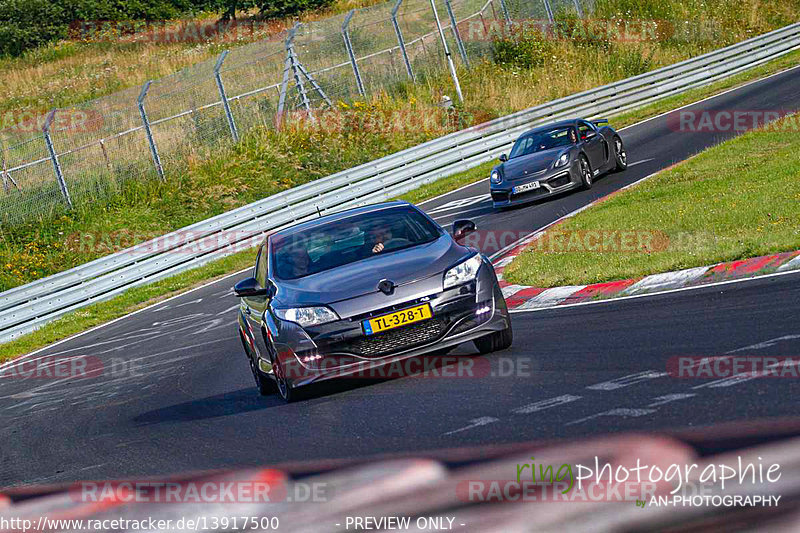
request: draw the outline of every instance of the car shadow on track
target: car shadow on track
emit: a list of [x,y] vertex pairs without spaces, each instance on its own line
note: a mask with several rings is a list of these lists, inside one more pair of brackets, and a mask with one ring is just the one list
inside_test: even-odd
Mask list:
[[[197,421],[280,407],[289,407],[278,395],[260,396],[255,387],[247,387],[239,390],[189,401],[149,411],[134,417],[133,423],[140,426],[168,423]],[[443,375],[452,375],[452,369],[448,374],[445,369],[454,367],[457,363],[457,358],[474,359],[480,356],[473,353],[463,353],[467,350],[460,349],[455,353],[447,357],[442,351],[417,358],[427,363],[412,368],[424,368],[424,372],[412,372],[406,373],[401,370],[399,374],[389,369],[388,377],[380,373],[359,378],[340,378],[304,387],[302,400],[292,406],[302,406],[305,402],[330,396],[397,379],[426,379]]]

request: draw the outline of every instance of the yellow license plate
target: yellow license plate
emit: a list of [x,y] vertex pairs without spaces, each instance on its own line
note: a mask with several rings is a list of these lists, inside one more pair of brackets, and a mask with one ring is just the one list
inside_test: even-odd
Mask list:
[[432,311],[429,304],[424,304],[410,308],[367,320],[362,322],[365,334],[369,335],[428,319],[432,317]]

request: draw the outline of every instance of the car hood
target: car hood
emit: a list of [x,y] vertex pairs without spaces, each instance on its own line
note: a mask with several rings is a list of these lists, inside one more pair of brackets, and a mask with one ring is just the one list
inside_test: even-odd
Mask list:
[[509,160],[503,163],[503,177],[508,180],[513,180],[528,177],[548,169],[554,162],[556,158],[564,151],[565,147],[560,147],[540,152],[537,152]]
[[[379,293],[377,286],[382,279],[391,280],[397,287],[395,291],[398,297],[402,297],[405,292],[404,287],[412,284],[416,281],[442,275],[446,269],[464,259],[474,252],[454,242],[450,235],[444,234],[434,241],[403,250],[382,254],[295,280],[277,280],[279,289],[276,298],[276,305],[282,307],[321,304],[333,304],[365,295]],[[442,291],[442,280],[438,281],[438,290]]]

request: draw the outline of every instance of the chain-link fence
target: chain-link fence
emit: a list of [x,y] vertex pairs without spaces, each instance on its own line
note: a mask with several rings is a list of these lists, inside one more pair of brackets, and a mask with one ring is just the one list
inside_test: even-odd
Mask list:
[[490,53],[492,37],[520,20],[552,21],[565,12],[580,17],[591,10],[591,0],[395,0],[314,22],[299,24],[279,35],[222,53],[218,58],[202,62],[166,77],[70,108],[53,110],[36,132],[0,131],[0,156],[3,190],[0,199],[1,223],[15,224],[35,216],[49,215],[116,194],[127,180],[164,179],[190,154],[202,154],[225,143],[235,142],[253,126],[276,127],[295,109],[309,114],[380,90],[392,93],[397,86],[449,71],[459,94],[456,66],[466,67]]

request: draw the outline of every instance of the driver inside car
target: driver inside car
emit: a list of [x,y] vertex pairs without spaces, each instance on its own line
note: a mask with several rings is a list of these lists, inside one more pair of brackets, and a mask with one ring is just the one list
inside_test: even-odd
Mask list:
[[368,230],[365,239],[364,248],[368,250],[368,254],[377,254],[384,250],[385,246],[385,243],[392,239],[392,233],[391,229],[382,225],[375,225]]

